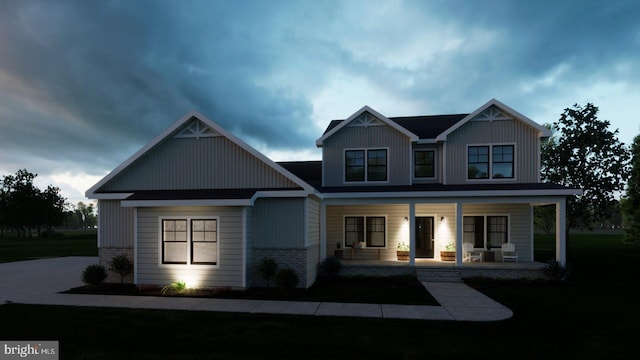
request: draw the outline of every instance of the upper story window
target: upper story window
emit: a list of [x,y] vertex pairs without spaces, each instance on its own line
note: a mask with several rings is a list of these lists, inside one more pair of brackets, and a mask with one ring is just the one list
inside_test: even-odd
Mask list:
[[435,150],[418,150],[414,152],[414,178],[433,178],[435,175]]
[[514,145],[487,145],[483,146],[468,146],[468,179],[483,179],[514,178]]
[[378,181],[387,181],[387,149],[367,149],[365,150],[349,150],[345,151],[345,182],[351,182]]

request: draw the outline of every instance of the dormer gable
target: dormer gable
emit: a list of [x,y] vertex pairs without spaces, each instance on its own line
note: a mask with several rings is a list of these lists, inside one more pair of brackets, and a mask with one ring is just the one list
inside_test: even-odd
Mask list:
[[452,133],[470,121],[493,121],[510,120],[514,119],[523,123],[537,131],[539,137],[551,137],[551,131],[545,127],[540,125],[526,116],[509,107],[496,99],[492,99],[473,112],[466,116],[455,124],[437,136],[436,141],[446,141],[449,134]]
[[418,136],[395,122],[366,105],[365,105],[345,120],[340,122],[332,122],[333,127],[330,127],[316,142],[316,147],[323,147],[325,140],[337,133],[342,129],[346,127],[359,127],[382,126],[389,126],[406,136],[412,141],[418,141]]

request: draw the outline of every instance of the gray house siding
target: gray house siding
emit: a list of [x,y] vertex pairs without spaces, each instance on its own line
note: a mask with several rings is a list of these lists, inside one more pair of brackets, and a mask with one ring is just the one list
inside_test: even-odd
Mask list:
[[[137,283],[144,284],[165,285],[179,280],[186,281],[188,285],[196,287],[223,287],[244,288],[243,249],[243,214],[242,207],[159,207],[157,208],[139,208],[137,212],[137,236],[138,240],[137,255],[138,268]],[[217,266],[205,265],[177,265],[161,264],[160,253],[161,240],[159,220],[164,217],[197,217],[200,216],[219,216],[218,231],[218,240],[219,262]]]
[[304,198],[264,198],[256,200],[253,211],[254,228],[252,233],[253,235],[253,247],[258,248],[300,248],[305,246],[306,205]]
[[133,248],[134,242],[134,212],[133,208],[122,208],[120,205],[120,200],[98,200],[98,216],[99,224],[98,231],[99,247],[114,248]]
[[162,142],[128,167],[98,190],[102,192],[129,191],[133,190],[202,189],[245,188],[294,188],[299,186],[239,146],[222,136],[199,138],[169,138]]
[[510,144],[515,144],[515,179],[483,180],[481,182],[496,181],[502,182],[507,181],[525,183],[539,182],[539,162],[540,140],[536,130],[520,121],[512,120],[477,121],[472,120],[450,134],[447,139],[445,160],[446,164],[446,183],[451,184],[457,184],[468,183],[467,176],[467,145]]
[[[356,126],[352,127],[346,126],[324,141],[323,149],[323,180],[324,186],[362,185],[362,183],[345,183],[344,179],[345,155],[345,149],[360,149],[383,148],[388,149],[387,156],[387,169],[388,181],[385,185],[407,185],[411,183],[411,142],[405,135],[389,126]],[[379,184],[379,182],[372,182],[372,184]]]

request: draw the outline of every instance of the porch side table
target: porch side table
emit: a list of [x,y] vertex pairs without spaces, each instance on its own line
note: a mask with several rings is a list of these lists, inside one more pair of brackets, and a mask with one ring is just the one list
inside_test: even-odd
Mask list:
[[492,251],[490,251],[486,250],[488,251],[483,251],[483,261],[486,262],[494,262],[495,260],[495,253]]

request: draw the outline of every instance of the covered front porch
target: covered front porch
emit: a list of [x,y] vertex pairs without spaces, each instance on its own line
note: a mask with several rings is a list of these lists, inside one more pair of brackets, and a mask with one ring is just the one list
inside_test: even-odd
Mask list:
[[[402,272],[401,268],[439,268],[443,269],[458,268],[467,273],[477,273],[487,269],[505,270],[539,270],[545,265],[534,262],[533,211],[535,206],[546,204],[556,204],[556,260],[564,264],[566,259],[565,218],[566,196],[476,196],[466,198],[451,199],[441,198],[370,199],[357,198],[325,199],[321,206],[321,258],[333,256],[341,257],[345,267],[384,266],[386,272]],[[510,244],[518,255],[517,259],[502,259],[502,244]],[[453,261],[444,261],[440,252],[446,249],[453,250]],[[409,256],[407,261],[400,260],[397,253],[400,248],[408,250]],[[469,250],[485,256],[471,258],[467,256]]]

